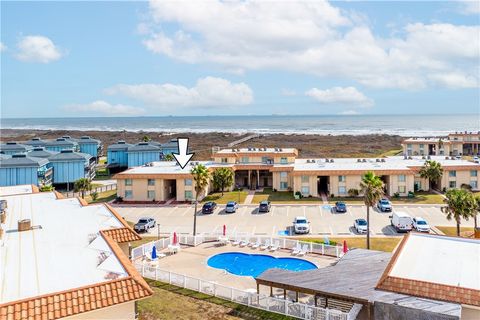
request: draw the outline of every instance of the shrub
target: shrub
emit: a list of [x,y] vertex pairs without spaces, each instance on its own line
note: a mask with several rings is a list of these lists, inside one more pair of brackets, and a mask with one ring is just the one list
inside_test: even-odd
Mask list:
[[91,193],[91,197],[93,201],[96,201],[98,198],[98,192],[95,191]]
[[352,188],[348,190],[348,193],[350,197],[357,197],[359,194],[359,190],[354,188]]
[[332,193],[331,195],[330,193],[330,197],[333,198],[336,196]]
[[274,192],[277,192],[277,189],[275,188],[274,187],[272,191]]
[[116,202],[122,202],[123,201],[123,197],[119,196],[118,195],[115,199]]
[[395,192],[394,195],[395,198],[399,198],[400,195],[399,192]]
[[296,191],[295,194],[297,197],[298,195],[300,199],[301,198],[303,197],[300,191]]
[[54,190],[54,187],[50,185],[48,186],[43,186],[39,188],[39,191],[42,192],[50,192]]

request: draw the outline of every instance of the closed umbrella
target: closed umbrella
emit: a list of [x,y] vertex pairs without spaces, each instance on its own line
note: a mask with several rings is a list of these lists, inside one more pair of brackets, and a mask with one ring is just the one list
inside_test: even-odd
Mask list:
[[177,244],[177,240],[178,242],[177,237],[177,236],[176,232],[174,232],[173,237],[173,243],[174,245]]
[[348,252],[348,248],[346,240],[344,240],[343,243],[343,252],[344,254]]
[[157,252],[155,244],[154,246],[153,244],[151,256],[152,260],[158,259],[157,258]]
[[226,236],[226,225],[223,225],[223,236]]

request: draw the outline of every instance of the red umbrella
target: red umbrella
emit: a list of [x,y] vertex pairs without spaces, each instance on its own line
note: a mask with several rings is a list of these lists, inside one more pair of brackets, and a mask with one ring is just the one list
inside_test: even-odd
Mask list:
[[343,243],[343,252],[344,254],[348,252],[348,248],[346,240],[344,240]]
[[226,236],[226,225],[223,225],[223,236]]
[[177,244],[177,236],[176,232],[174,232],[173,237],[173,243],[174,245]]

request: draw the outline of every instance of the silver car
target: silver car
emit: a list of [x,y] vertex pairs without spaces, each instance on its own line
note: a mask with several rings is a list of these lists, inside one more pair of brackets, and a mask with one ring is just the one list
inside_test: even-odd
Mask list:
[[225,208],[225,212],[228,213],[235,213],[238,208],[238,204],[234,201],[229,201],[231,202],[228,202]]

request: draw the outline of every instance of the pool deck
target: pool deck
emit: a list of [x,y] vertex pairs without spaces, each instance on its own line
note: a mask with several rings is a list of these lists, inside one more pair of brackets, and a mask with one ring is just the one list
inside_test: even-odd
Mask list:
[[278,250],[274,252],[267,250],[253,249],[249,247],[241,247],[228,244],[220,247],[217,242],[209,242],[193,247],[182,247],[181,252],[159,259],[157,266],[160,269],[209,281],[215,282],[221,285],[228,286],[243,290],[256,288],[256,283],[253,277],[247,276],[239,276],[231,274],[223,270],[210,267],[207,264],[207,260],[214,255],[226,252],[239,252],[253,254],[265,254],[277,257],[291,257],[303,259],[314,263],[319,269],[330,265],[338,260],[338,258],[313,254],[300,257],[291,255],[289,250]]

